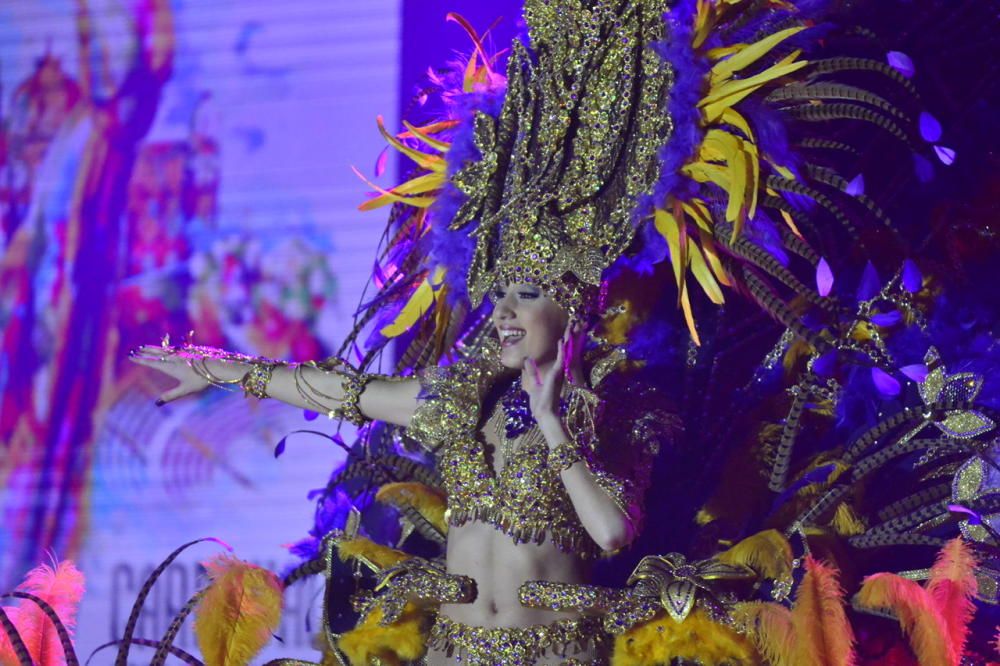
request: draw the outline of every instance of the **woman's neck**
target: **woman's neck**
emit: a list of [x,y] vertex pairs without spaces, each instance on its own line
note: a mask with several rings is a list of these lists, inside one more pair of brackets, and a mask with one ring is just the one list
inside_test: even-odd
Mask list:
[[[538,363],[535,365],[527,362],[522,369],[521,376],[522,387],[530,382],[537,382],[539,377],[544,376],[550,369],[555,361],[551,360],[552,361]],[[538,376],[536,378],[536,368]]]

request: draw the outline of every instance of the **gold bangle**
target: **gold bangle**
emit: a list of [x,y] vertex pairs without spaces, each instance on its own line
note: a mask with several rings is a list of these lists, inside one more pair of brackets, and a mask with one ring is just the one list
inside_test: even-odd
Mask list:
[[582,461],[584,458],[582,451],[575,441],[568,440],[553,447],[549,450],[547,458],[548,466],[560,472],[568,469],[578,462]]
[[373,376],[365,373],[343,374],[342,390],[344,394],[340,404],[333,410],[336,417],[359,427],[370,421],[360,410],[360,398],[368,382],[372,380]]
[[267,390],[268,385],[272,377],[273,371],[276,366],[274,363],[262,362],[264,363],[254,363],[251,368],[242,378],[239,383],[243,389],[245,397],[253,396],[259,399],[265,399],[269,397]]

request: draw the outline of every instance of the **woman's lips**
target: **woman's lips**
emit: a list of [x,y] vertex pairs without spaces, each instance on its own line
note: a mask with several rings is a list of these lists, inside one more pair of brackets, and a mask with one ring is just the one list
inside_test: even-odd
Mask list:
[[523,329],[511,328],[503,328],[498,330],[501,346],[505,348],[511,347],[519,343],[525,337],[525,332]]

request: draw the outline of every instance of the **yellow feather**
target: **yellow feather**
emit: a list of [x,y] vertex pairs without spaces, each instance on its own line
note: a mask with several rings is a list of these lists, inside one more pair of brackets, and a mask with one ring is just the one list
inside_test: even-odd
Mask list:
[[798,588],[790,617],[794,628],[796,664],[814,663],[829,666],[851,666],[855,663],[854,634],[844,608],[843,591],[839,583],[836,569],[820,562],[809,555],[805,561],[805,575]]
[[889,573],[879,573],[866,578],[857,596],[857,603],[862,607],[891,613],[896,616],[905,635],[909,638],[910,644],[921,666],[940,666],[957,665],[957,661],[952,658],[953,650],[949,643],[946,622],[928,594],[917,582]]
[[[379,131],[392,146],[415,162],[419,166],[427,169],[445,172],[445,163],[441,156],[421,152],[409,147],[394,136],[385,128],[383,117],[377,116],[377,124]],[[413,127],[404,123],[410,131],[408,133],[423,139],[426,135]],[[437,140],[435,147],[441,146],[439,150],[446,152],[450,146]]]
[[360,623],[353,629],[342,635],[338,641],[338,646],[348,658],[351,666],[368,666],[374,662],[390,666],[399,666],[405,662],[411,662],[422,658],[426,651],[427,616],[413,605],[408,603],[400,617],[394,623],[384,626],[380,624],[382,613],[377,607]]
[[341,560],[345,562],[352,559],[357,560],[373,570],[378,571],[394,566],[412,557],[407,553],[373,542],[365,537],[357,537],[337,542],[338,555]]
[[283,601],[283,588],[276,575],[262,568],[239,560],[231,555],[224,554],[205,564],[211,584],[195,611],[194,631],[206,666],[245,666],[264,648],[279,625]]
[[841,503],[836,510],[830,525],[839,536],[847,537],[859,535],[864,533],[866,529],[864,522],[859,518],[853,508],[846,503]]
[[751,642],[728,627],[711,620],[703,610],[696,607],[683,622],[679,623],[662,613],[616,638],[611,661],[612,666],[668,666],[674,659],[695,661],[703,666],[719,666],[737,664],[748,666],[760,664],[761,660]]
[[791,547],[781,533],[774,529],[767,529],[742,540],[731,548],[718,556],[718,560],[726,564],[748,566],[764,576],[773,579],[786,579],[791,576],[793,555]]
[[731,78],[734,73],[748,67],[767,54],[782,42],[805,29],[804,25],[787,29],[770,35],[750,45],[746,45],[737,53],[728,58],[717,63],[711,70],[711,80],[713,84],[719,81]]
[[654,219],[655,228],[663,237],[667,243],[669,249],[671,262],[676,284],[679,290],[679,299],[682,285],[685,266],[682,261],[681,249],[679,242],[679,222],[672,213],[661,209],[656,209]]
[[706,122],[713,122],[719,119],[724,110],[735,105],[760,88],[780,78],[797,71],[807,66],[809,61],[795,61],[801,52],[796,51],[780,62],[758,74],[744,79],[731,80],[711,90],[707,96],[699,102],[699,106],[703,107]]
[[447,533],[448,527],[444,516],[447,505],[446,495],[441,491],[421,483],[413,482],[386,483],[377,492],[376,499],[380,502],[399,507],[409,506],[414,508],[419,514],[430,522],[442,533]]
[[795,635],[790,610],[776,603],[754,602],[737,603],[731,614],[738,631],[748,636],[769,666],[803,666],[795,661],[794,648]]
[[439,266],[430,278],[426,278],[416,290],[392,323],[383,327],[379,332],[386,337],[391,338],[401,335],[411,328],[424,314],[438,298],[438,292],[437,287],[442,283],[445,271]]
[[430,147],[442,152],[446,152],[450,149],[451,144],[431,137],[419,128],[412,125],[404,120],[403,124],[412,135]]
[[706,264],[703,254],[696,243],[692,239],[688,239],[688,253],[690,257],[691,265],[691,270],[696,279],[712,302],[716,304],[724,304],[724,298],[721,288]]

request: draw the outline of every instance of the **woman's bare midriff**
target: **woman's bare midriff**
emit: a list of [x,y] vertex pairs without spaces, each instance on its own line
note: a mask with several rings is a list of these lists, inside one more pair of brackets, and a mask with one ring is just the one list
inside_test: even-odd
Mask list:
[[[579,617],[579,613],[527,608],[521,605],[518,596],[519,587],[526,581],[539,580],[582,584],[589,580],[590,564],[573,554],[560,551],[548,541],[541,544],[515,544],[512,538],[499,531],[493,525],[473,521],[460,526],[453,526],[448,530],[447,565],[449,573],[469,576],[477,582],[477,596],[471,604],[443,604],[439,612],[455,622],[482,627],[522,627],[551,623],[559,619]],[[449,659],[441,652],[430,650],[426,663],[433,665],[454,663],[454,657]],[[554,657],[538,661],[539,665],[561,663],[561,659]],[[581,653],[578,658],[592,657],[589,653]]]

